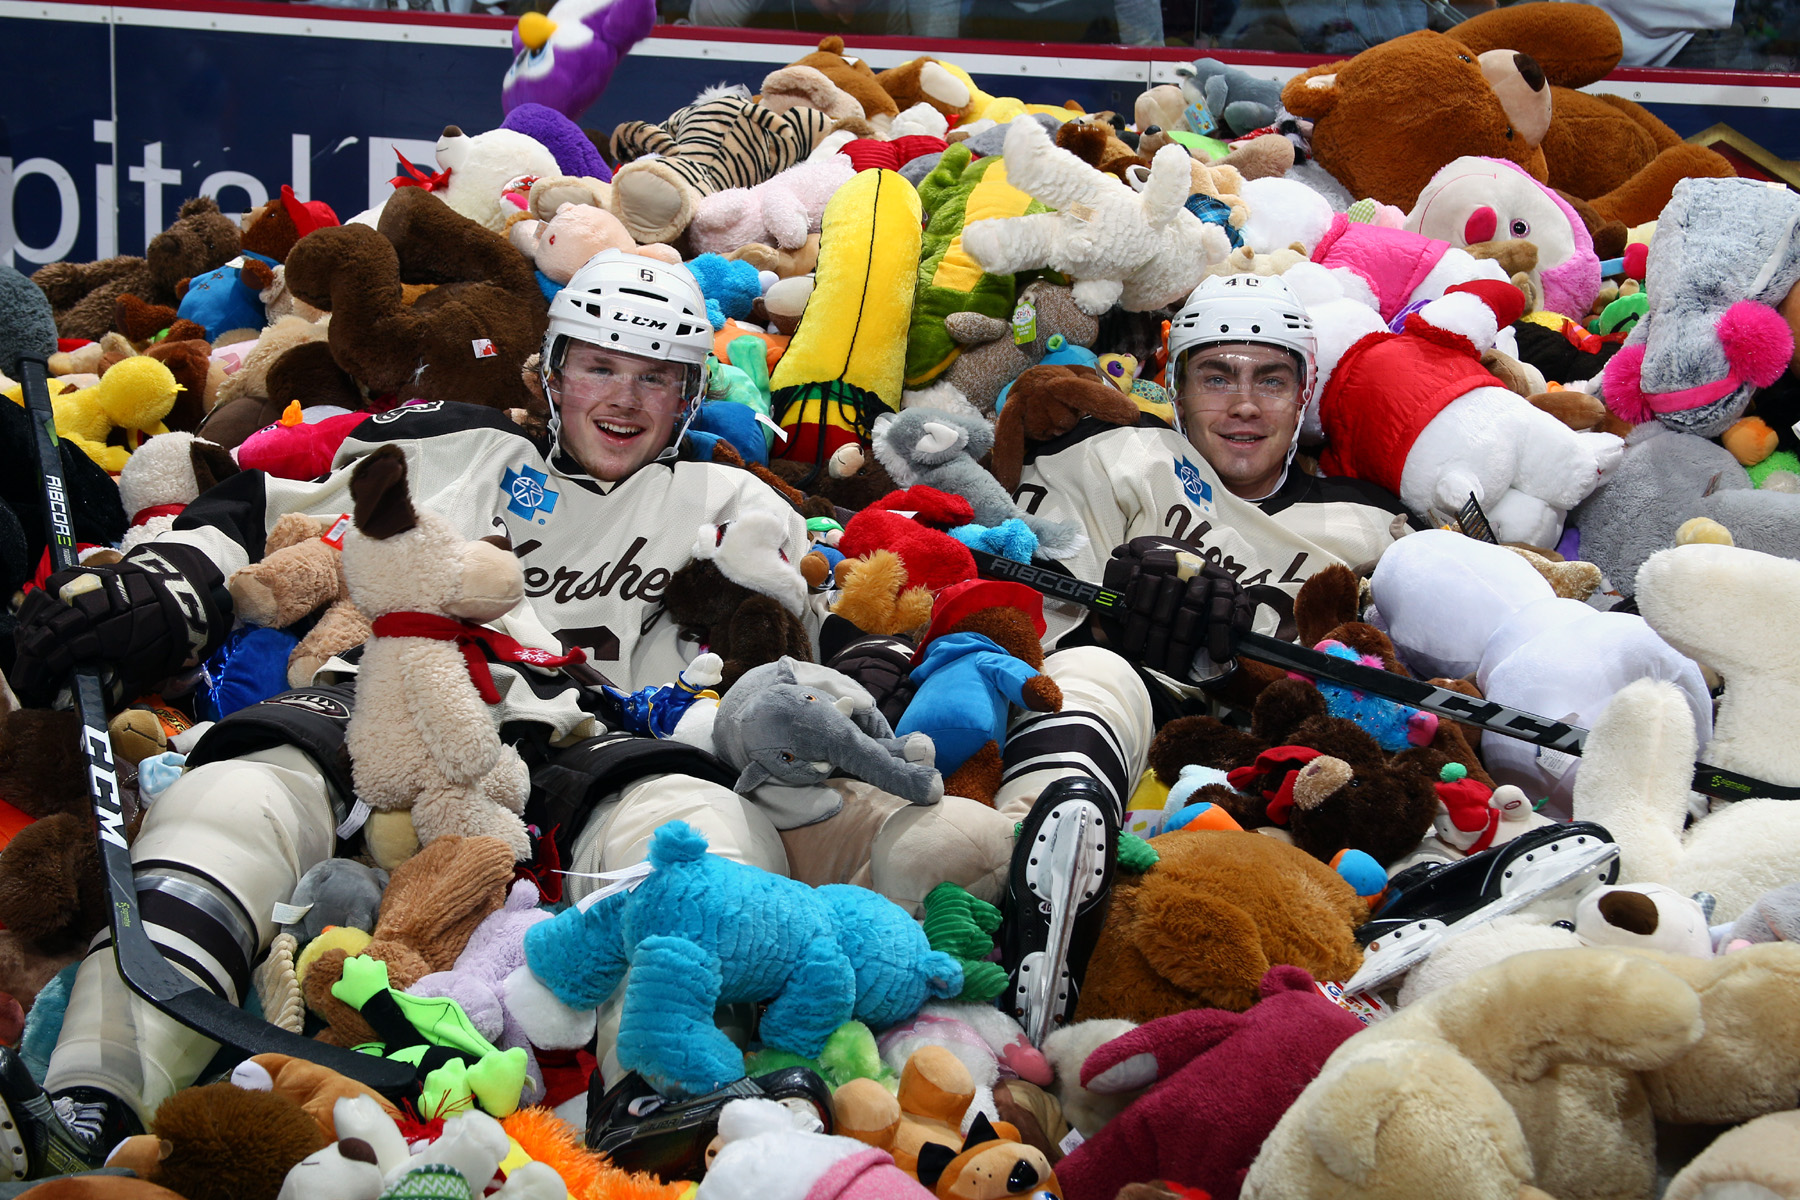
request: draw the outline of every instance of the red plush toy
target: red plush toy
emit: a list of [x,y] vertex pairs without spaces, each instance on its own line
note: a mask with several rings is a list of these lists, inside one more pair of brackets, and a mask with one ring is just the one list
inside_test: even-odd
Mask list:
[[837,546],[846,558],[859,558],[880,549],[892,550],[905,564],[909,583],[937,592],[951,584],[977,576],[974,560],[967,547],[941,530],[974,522],[973,508],[967,500],[922,484],[891,493],[866,507],[849,521]]
[[1306,970],[1278,964],[1267,971],[1260,985],[1262,1000],[1243,1013],[1202,1008],[1159,1018],[1103,1045],[1088,1056],[1081,1070],[1081,1086],[1100,1093],[1149,1089],[1095,1135],[1058,1162],[1056,1170],[1066,1200],[1112,1200],[1129,1184],[1157,1180],[1206,1189],[1215,1200],[1235,1200],[1263,1141],[1340,1044],[1364,1027],[1358,1018],[1320,994]]

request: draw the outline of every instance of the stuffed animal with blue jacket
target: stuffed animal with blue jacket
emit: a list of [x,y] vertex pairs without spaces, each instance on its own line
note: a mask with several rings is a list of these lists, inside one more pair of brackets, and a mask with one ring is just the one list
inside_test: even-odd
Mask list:
[[1063,697],[1057,683],[1042,671],[1044,659],[1040,641],[1045,628],[1041,594],[1023,585],[989,580],[971,580],[943,589],[935,603],[932,622],[913,657],[912,679],[918,688],[896,727],[896,737],[923,732],[933,739],[946,793],[992,804],[1001,782],[1003,752],[1013,705],[1038,712],[1060,712]]
[[684,822],[672,821],[655,830],[648,849],[649,873],[641,882],[529,928],[524,937],[528,968],[564,1004],[584,1011],[605,1002],[626,979],[617,1045],[620,1066],[638,1073],[666,1096],[707,1094],[744,1077],[743,1053],[712,1021],[720,1003],[768,1002],[758,1029],[764,1045],[811,1058],[817,1056],[834,1030],[854,1018],[877,1032],[912,1016],[927,1000],[956,997],[963,988],[963,969],[949,954],[931,950],[922,927],[894,903],[867,889],[840,884],[817,888],[708,853],[705,837]]

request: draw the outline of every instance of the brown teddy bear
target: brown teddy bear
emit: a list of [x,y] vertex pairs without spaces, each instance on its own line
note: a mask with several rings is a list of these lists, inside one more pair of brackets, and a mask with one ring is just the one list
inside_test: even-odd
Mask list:
[[1594,6],[1538,4],[1496,11],[1460,24],[1446,34],[1423,30],[1376,45],[1350,60],[1311,67],[1285,84],[1281,102],[1291,113],[1314,122],[1311,152],[1352,194],[1410,210],[1430,176],[1452,159],[1468,155],[1509,159],[1538,179],[1587,200],[1600,215],[1632,225],[1655,219],[1680,177],[1733,174],[1728,163],[1711,151],[1683,145],[1677,135],[1639,106],[1569,90],[1601,79],[1618,61],[1622,46],[1612,17]]
[[[372,394],[393,394],[401,402],[416,399],[463,402],[538,412],[544,403],[523,384],[521,366],[539,348],[547,322],[547,306],[530,263],[502,236],[457,213],[422,188],[399,188],[384,206],[377,230],[356,224],[319,229],[297,242],[286,265],[286,283],[297,298],[333,314],[327,337],[331,358],[341,370]],[[402,287],[406,283],[439,285],[408,306],[404,301]],[[294,397],[270,396],[283,404]]]
[[1121,1018],[1140,1023],[1201,1006],[1244,1011],[1259,999],[1259,981],[1273,963],[1299,966],[1321,981],[1348,979],[1364,958],[1353,932],[1368,917],[1368,905],[1327,864],[1273,838],[1244,831],[1182,830],[1149,840],[1160,860],[1141,876],[1120,873],[1112,888],[1110,909],[1087,968],[1074,1019]]
[[[107,902],[87,788],[86,760],[80,749],[82,728],[74,712],[15,708],[0,718],[0,799],[32,820],[0,851],[0,924],[21,939],[20,954],[58,956],[78,951],[107,923]],[[0,977],[0,985],[19,998],[21,992],[13,979]]]
[[1252,730],[1245,733],[1209,716],[1181,717],[1166,724],[1151,745],[1150,760],[1160,780],[1173,786],[1183,766],[1191,763],[1231,772],[1231,786],[1212,784],[1197,790],[1192,800],[1215,803],[1245,829],[1285,825],[1296,847],[1328,864],[1343,849],[1363,850],[1385,867],[1416,851],[1439,811],[1435,786],[1443,761],[1429,749],[1408,750],[1389,758],[1372,736],[1351,721],[1327,715],[1325,699],[1318,689],[1300,680],[1284,679],[1266,687],[1254,705]]
[[716,538],[701,538],[695,548],[695,558],[672,575],[662,597],[667,613],[680,627],[695,631],[709,650],[724,659],[720,693],[725,692],[749,669],[789,656],[799,661],[813,662],[811,641],[800,618],[807,584],[794,564],[800,555],[788,552],[780,545],[787,517],[755,508],[729,524],[717,527]]
[[820,71],[835,85],[856,100],[867,118],[894,117],[900,110],[894,99],[877,81],[876,74],[865,60],[850,58],[844,54],[845,46],[842,37],[828,36],[819,41],[817,50],[802,57],[790,65],[809,67]]
[[[1485,12],[1450,29],[1450,35],[1484,59],[1491,53],[1523,52],[1536,62],[1551,88],[1551,118],[1541,144],[1551,185],[1590,203],[1573,205],[1593,232],[1588,212],[1630,227],[1654,219],[1668,203],[1675,183],[1690,177],[1729,177],[1735,173],[1728,162],[1714,151],[1688,143],[1643,106],[1621,96],[1578,91],[1605,78],[1619,63],[1623,48],[1616,25],[1603,9],[1581,5],[1569,12],[1513,6]],[[1611,257],[1597,241],[1596,253]]]
[[177,1091],[158,1107],[147,1133],[123,1141],[107,1160],[109,1166],[130,1168],[141,1179],[153,1182],[188,1200],[276,1200],[288,1172],[303,1159],[333,1141],[298,1103],[281,1093],[243,1088],[232,1082],[219,1082]]
[[197,431],[228,450],[236,447],[257,430],[279,421],[288,402],[299,399],[303,407],[331,405],[357,410],[365,405],[361,390],[334,361],[327,340],[328,325],[314,323],[295,313],[273,320],[237,369],[219,384],[216,399]]
[[338,545],[324,540],[333,522],[296,512],[283,515],[268,532],[263,559],[234,572],[227,582],[238,618],[269,628],[285,628],[322,609],[319,619],[289,654],[287,676],[289,687],[305,687],[325,661],[368,640],[370,622],[350,600]]
[[116,301],[128,292],[147,304],[173,306],[179,297],[178,285],[187,279],[224,266],[240,253],[240,231],[236,224],[221,213],[214,199],[200,196],[183,203],[173,224],[149,242],[145,257],[121,256],[90,263],[52,263],[41,268],[31,276],[50,301],[61,338],[97,340],[111,329]]

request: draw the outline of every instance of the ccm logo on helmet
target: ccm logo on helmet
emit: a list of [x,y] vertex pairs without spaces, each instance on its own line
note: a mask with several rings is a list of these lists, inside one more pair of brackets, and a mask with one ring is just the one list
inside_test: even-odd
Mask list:
[[657,330],[663,330],[667,328],[668,322],[637,314],[633,314],[620,311],[615,311],[613,319],[633,326],[644,327]]

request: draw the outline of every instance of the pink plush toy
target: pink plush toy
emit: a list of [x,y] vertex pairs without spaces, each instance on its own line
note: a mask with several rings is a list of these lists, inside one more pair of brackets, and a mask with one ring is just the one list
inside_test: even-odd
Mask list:
[[615,248],[672,264],[682,262],[680,252],[663,243],[637,244],[619,220],[606,210],[594,206],[565,203],[560,206],[547,224],[529,220],[514,222],[507,230],[508,238],[517,249],[535,262],[538,270],[556,283],[566,284],[573,274],[591,258],[605,249]]
[[1364,1027],[1359,1019],[1318,992],[1309,973],[1295,966],[1277,965],[1262,977],[1261,1001],[1243,1013],[1212,1009],[1191,1010],[1154,1020],[1095,1049],[1081,1068],[1081,1085],[1100,1094],[1149,1087],[1143,1095],[1055,1166],[1066,1200],[1112,1200],[1126,1184],[1158,1180],[1205,1189],[1216,1200],[1235,1200],[1263,1141],[1340,1044]]
[[280,478],[299,480],[312,480],[328,473],[336,453],[344,440],[373,414],[365,412],[333,412],[329,410],[309,410],[316,418],[310,421],[294,401],[281,420],[251,434],[237,449],[236,458],[241,469],[256,469]]
[[710,252],[727,255],[753,242],[770,245],[782,250],[796,250],[805,243],[809,234],[820,233],[823,211],[832,194],[856,173],[851,161],[840,154],[827,154],[815,160],[804,161],[751,188],[728,188],[701,198],[687,232],[696,254]]
[[1530,273],[1541,286],[1544,309],[1579,321],[1588,313],[1600,289],[1600,264],[1589,232],[1577,213],[1556,191],[1536,181],[1518,165],[1504,159],[1464,156],[1451,161],[1432,177],[1406,220],[1405,229],[1459,247],[1496,240],[1521,239],[1531,242],[1538,251],[1537,267]]

